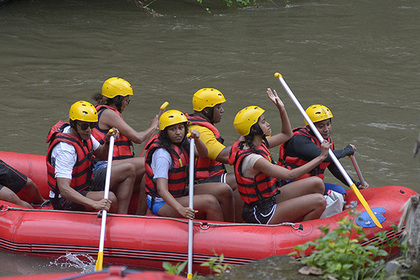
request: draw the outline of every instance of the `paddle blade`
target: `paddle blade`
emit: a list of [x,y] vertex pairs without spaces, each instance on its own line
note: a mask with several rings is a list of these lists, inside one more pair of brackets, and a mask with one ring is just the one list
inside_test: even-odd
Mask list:
[[358,189],[355,184],[352,184],[350,187],[356,195],[359,200],[362,204],[367,212],[374,222],[379,228],[383,228],[382,226],[370,208],[368,204]]
[[98,252],[98,255],[95,268],[95,271],[101,271],[103,268],[103,252]]

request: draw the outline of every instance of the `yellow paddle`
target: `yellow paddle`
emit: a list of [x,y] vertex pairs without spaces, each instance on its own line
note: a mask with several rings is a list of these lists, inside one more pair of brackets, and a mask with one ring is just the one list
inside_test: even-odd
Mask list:
[[[102,214],[101,228],[100,237],[100,242],[97,260],[96,262],[95,271],[101,271],[103,267],[103,259],[104,243],[105,233],[106,223],[107,211],[103,209]],[[108,200],[109,194],[110,184],[111,172],[113,155],[114,141],[115,141],[114,136],[111,136],[109,145],[108,158],[105,183],[104,198]],[[113,133],[113,129],[110,129],[109,132]]]
[[[329,153],[331,158],[338,168],[344,177],[347,183],[356,195],[359,200],[362,204],[376,225],[380,228],[382,228],[382,226],[376,217],[373,213],[368,204],[345,170],[334,154],[330,148]],[[297,99],[285,81],[280,73],[275,73],[275,77],[279,79],[280,82],[301,113],[320,142],[324,140],[323,138]]]
[[[165,101],[167,102],[165,102],[160,106],[160,110],[158,114],[159,118],[160,117],[169,104],[169,102]],[[140,154],[140,157],[142,157],[145,151],[146,146],[147,144],[153,136],[154,133],[152,132],[146,141]]]

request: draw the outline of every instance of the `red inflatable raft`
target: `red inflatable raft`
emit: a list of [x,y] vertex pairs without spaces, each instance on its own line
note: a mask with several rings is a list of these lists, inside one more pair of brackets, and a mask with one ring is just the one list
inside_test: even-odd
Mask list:
[[[97,213],[20,209],[15,205],[0,200],[0,249],[17,253],[55,258],[70,252],[77,254],[88,254],[96,258],[98,250],[101,221]],[[194,221],[193,261],[194,271],[205,272],[199,265],[207,261],[216,254],[224,254],[224,262],[236,265],[240,265],[275,255],[284,255],[293,251],[293,247],[323,235],[317,227],[329,224],[333,228],[337,227],[337,221],[348,215],[347,210],[329,218],[297,223],[286,223],[278,225],[261,225],[215,222],[199,220]],[[184,219],[167,218],[154,216],[117,215],[108,214],[105,237],[104,264],[119,264],[147,268],[162,268],[163,261],[180,262],[187,260],[188,244],[188,221]],[[357,222],[364,230],[370,240],[364,244],[374,245],[376,240],[374,234],[384,230],[390,239],[398,238],[401,232],[394,232],[392,225],[397,225],[401,216],[400,208],[409,198],[417,193],[409,188],[398,186],[375,187],[360,191],[384,228],[377,228],[360,203],[356,207],[361,212]],[[47,197],[48,190],[46,175],[45,156],[4,152],[0,152],[0,158],[29,176],[39,187],[43,196]],[[347,196],[347,203],[358,200],[350,189]],[[390,255],[398,254],[398,248],[394,248]]]
[[14,276],[0,277],[0,280],[185,280],[185,278],[180,276],[168,274],[169,273],[148,271],[142,272],[138,271],[128,270],[123,267],[111,267],[105,270],[91,273],[58,273],[46,274],[28,275]]

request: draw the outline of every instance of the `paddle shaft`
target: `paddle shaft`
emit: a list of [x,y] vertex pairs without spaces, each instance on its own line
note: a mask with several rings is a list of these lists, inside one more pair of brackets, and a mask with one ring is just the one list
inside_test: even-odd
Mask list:
[[[366,201],[358,189],[355,185],[352,180],[343,167],[331,149],[329,151],[329,155],[341,173],[344,177],[347,183],[356,195],[376,225],[380,228],[382,228],[381,224],[373,213]],[[283,78],[279,73],[274,74],[279,80],[282,85],[299,110],[303,116],[318,140],[322,143],[324,140],[322,136],[309,117]]]
[[365,187],[366,186],[364,178],[358,165],[358,164],[354,155],[351,155],[350,158],[352,160],[353,166],[354,166],[360,182],[363,187]]
[[[103,266],[103,257],[104,245],[105,231],[106,225],[107,211],[103,209],[102,214],[101,228],[100,237],[100,242],[99,247],[98,256],[95,268],[95,271],[98,271],[102,270]],[[114,141],[115,141],[114,136],[111,136],[110,138],[108,156],[105,185],[104,196],[105,199],[108,199],[110,186],[111,172],[113,155]]]
[[[190,150],[189,171],[189,208],[193,209],[194,183],[194,147],[195,145],[194,138],[190,138]],[[187,279],[192,279],[193,273],[192,275],[193,243],[193,220],[189,218],[188,225],[188,264]]]
[[[139,156],[142,157],[144,154],[147,144],[153,136],[153,130],[150,135],[145,142],[145,143]],[[165,102],[161,105],[158,115],[160,117],[166,108],[169,104],[168,102]]]

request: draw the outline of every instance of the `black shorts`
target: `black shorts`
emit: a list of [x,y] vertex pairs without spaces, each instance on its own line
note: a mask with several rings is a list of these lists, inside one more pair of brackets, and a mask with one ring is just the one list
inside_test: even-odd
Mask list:
[[268,224],[272,218],[276,210],[277,204],[275,196],[265,200],[257,203],[249,204],[244,204],[242,215],[243,220],[248,223]]
[[[90,187],[80,192],[83,196],[86,196],[88,192],[93,191],[104,191],[105,182],[106,176],[106,168],[102,168],[93,172],[93,179]],[[86,210],[85,206],[75,203],[62,197],[58,198],[51,199],[51,202],[55,210],[60,210],[80,211],[84,211]]]
[[199,179],[194,182],[195,184],[208,183],[215,182],[219,182],[226,183],[226,177],[227,173],[225,173],[221,175],[218,175],[204,179]]
[[6,186],[8,188],[12,190],[16,194],[24,187],[27,182],[27,176],[12,167],[6,163],[4,161],[0,160],[0,185]]

